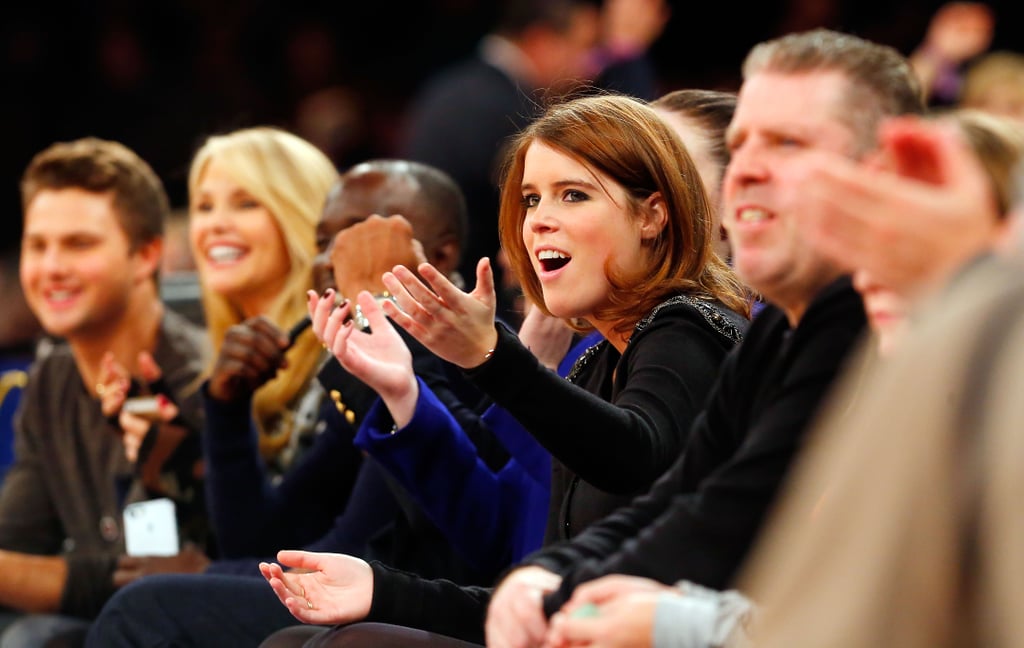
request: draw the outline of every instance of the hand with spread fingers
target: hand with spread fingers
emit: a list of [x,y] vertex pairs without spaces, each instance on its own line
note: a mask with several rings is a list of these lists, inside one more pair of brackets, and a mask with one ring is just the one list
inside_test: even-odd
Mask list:
[[[285,550],[278,553],[279,564],[269,563],[260,563],[260,571],[284,606],[301,622],[313,624],[335,624],[350,623],[361,620],[369,613],[373,592],[373,573],[368,563],[358,558],[342,554],[321,553]],[[283,571],[290,567],[294,571]]]
[[496,301],[493,275],[489,260],[484,258],[477,264],[477,281],[474,290],[469,293],[460,290],[431,264],[421,264],[418,269],[419,274],[429,285],[424,285],[413,272],[401,265],[382,276],[385,284],[396,303],[384,302],[384,312],[395,322],[436,355],[465,369],[477,367],[490,357],[498,338],[495,326]]
[[[135,473],[146,491],[151,497],[166,496],[179,500],[190,488],[185,485],[195,480],[201,456],[197,430],[180,416],[181,411],[163,377],[163,372],[150,352],[142,351],[137,356],[137,375],[134,379],[127,368],[117,362],[112,353],[106,353],[102,359],[96,392],[100,395],[103,414],[121,433],[126,458],[136,464]],[[175,473],[174,479],[167,481],[166,475]],[[174,488],[167,488],[170,483],[176,484]]]
[[[139,378],[134,384],[129,370],[119,363],[109,351],[102,357],[96,390],[101,399],[102,412],[112,424],[120,428],[126,456],[133,463],[138,460],[140,448],[157,423],[169,423],[178,417],[179,407],[165,394],[154,394],[152,402],[155,408],[143,414],[132,410],[130,401],[131,397],[140,395],[140,390],[148,395],[161,388],[162,371],[148,351],[139,352],[137,363]],[[172,448],[176,446],[188,432],[179,429],[167,435],[168,442],[173,437]],[[153,481],[158,481],[158,476],[153,476]]]
[[207,390],[210,396],[224,402],[237,401],[246,398],[275,376],[278,370],[286,366],[285,352],[289,343],[286,334],[264,316],[257,316],[246,320],[227,329],[226,333],[208,383]]
[[[890,119],[880,130],[883,156],[876,165],[866,165],[825,153],[807,155],[801,183],[808,189],[798,197],[802,231],[815,248],[846,268],[867,271],[879,282],[907,296],[943,285],[951,274],[971,258],[990,248],[998,230],[997,203],[982,167],[962,137],[951,124],[907,118]],[[977,200],[987,194],[991,200]]]
[[335,307],[333,292],[329,291],[319,298],[314,291],[308,291],[308,306],[314,332],[345,369],[364,382],[380,395],[398,427],[404,427],[412,417],[418,395],[418,385],[413,369],[411,352],[385,316],[373,296],[368,291],[361,291],[356,298],[369,324],[369,330],[359,331],[350,317],[351,302]]
[[671,6],[664,0],[608,0],[603,4],[601,17],[604,46],[613,54],[628,56],[643,54],[662,35],[671,15]]

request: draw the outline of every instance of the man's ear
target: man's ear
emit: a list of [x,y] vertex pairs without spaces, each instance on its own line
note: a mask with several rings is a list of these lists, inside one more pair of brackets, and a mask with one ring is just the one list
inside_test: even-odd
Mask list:
[[428,255],[428,262],[436,268],[443,274],[448,276],[457,269],[461,250],[460,246],[455,237],[451,235],[447,235],[442,237],[440,242],[432,248]]
[[668,221],[667,206],[660,192],[655,192],[645,200],[641,207],[639,223],[640,225],[640,234],[642,240],[651,240],[657,238],[665,228]]
[[134,253],[138,261],[136,269],[136,278],[140,280],[148,279],[154,275],[160,267],[163,254],[164,240],[162,237],[157,237],[149,241],[140,244]]

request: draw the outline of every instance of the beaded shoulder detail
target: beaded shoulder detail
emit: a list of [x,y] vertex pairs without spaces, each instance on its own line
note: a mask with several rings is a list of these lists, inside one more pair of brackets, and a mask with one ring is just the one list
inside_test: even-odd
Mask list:
[[727,315],[724,307],[712,301],[694,298],[688,295],[676,295],[659,304],[646,316],[637,323],[634,328],[634,335],[648,326],[662,309],[679,304],[687,304],[696,310],[714,330],[734,343],[740,342],[743,337],[743,332]]
[[607,340],[602,340],[594,344],[589,347],[579,356],[566,376],[566,380],[570,382],[575,383],[586,366],[593,358],[605,345],[609,344]]
[[[685,295],[676,295],[659,304],[646,316],[634,326],[633,336],[647,327],[664,308],[680,304],[687,304],[696,310],[714,330],[734,343],[740,342],[743,337],[743,332],[727,315],[724,307],[714,302],[695,298]],[[604,346],[608,344],[607,340],[603,340],[586,349],[576,361],[565,379],[574,383],[587,365]]]

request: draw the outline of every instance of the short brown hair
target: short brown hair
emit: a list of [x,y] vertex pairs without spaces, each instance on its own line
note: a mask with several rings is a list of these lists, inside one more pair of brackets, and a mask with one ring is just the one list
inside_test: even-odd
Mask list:
[[743,64],[743,76],[745,80],[758,73],[767,72],[795,74],[817,71],[833,71],[841,73],[848,79],[850,87],[844,102],[844,112],[839,116],[852,128],[857,138],[859,153],[874,148],[877,141],[877,127],[884,116],[908,114],[923,114],[925,107],[920,84],[907,59],[893,48],[868,41],[855,36],[825,29],[816,30],[790,34],[758,44],[748,54]]
[[597,315],[609,319],[636,322],[667,297],[682,292],[717,299],[733,310],[745,314],[750,311],[745,289],[726,264],[711,250],[711,214],[701,179],[679,138],[649,106],[625,96],[584,97],[553,106],[513,140],[502,177],[499,223],[502,244],[528,298],[546,312],[541,287],[522,239],[522,228],[526,213],[521,191],[527,149],[535,141],[542,142],[615,181],[625,189],[632,211],[638,214],[644,201],[657,192],[664,200],[669,217],[665,227],[652,244],[652,264],[641,276],[621,277],[607,273],[611,286],[610,307]]
[[127,237],[132,250],[163,235],[165,220],[169,213],[169,202],[163,185],[150,166],[132,151],[120,143],[94,138],[84,138],[75,141],[55,143],[34,156],[23,175],[20,184],[23,213],[32,201],[41,191],[75,188],[98,194],[111,193],[117,217]]

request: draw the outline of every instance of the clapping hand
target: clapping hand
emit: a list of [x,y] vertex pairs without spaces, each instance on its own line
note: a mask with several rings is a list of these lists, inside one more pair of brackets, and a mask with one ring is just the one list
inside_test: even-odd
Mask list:
[[460,290],[431,264],[421,264],[418,269],[419,275],[426,281],[427,286],[411,271],[403,266],[397,266],[382,278],[396,303],[384,302],[384,311],[390,318],[436,355],[464,369],[469,369],[480,365],[489,357],[497,341],[495,325],[496,301],[493,275],[489,260],[484,258],[477,264],[477,281],[474,290],[469,293]]

